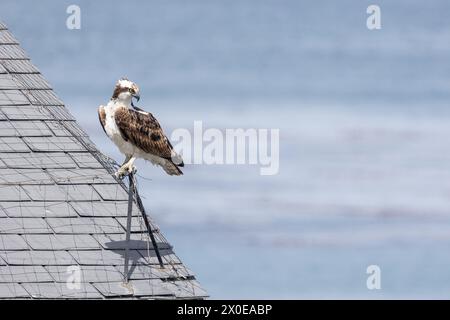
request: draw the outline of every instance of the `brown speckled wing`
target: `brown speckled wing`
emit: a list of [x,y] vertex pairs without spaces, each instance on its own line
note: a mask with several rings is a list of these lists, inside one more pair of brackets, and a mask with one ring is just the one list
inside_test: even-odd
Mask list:
[[136,111],[122,106],[115,111],[114,118],[123,138],[148,153],[170,160],[171,156],[172,146],[155,117],[151,113],[140,111]]

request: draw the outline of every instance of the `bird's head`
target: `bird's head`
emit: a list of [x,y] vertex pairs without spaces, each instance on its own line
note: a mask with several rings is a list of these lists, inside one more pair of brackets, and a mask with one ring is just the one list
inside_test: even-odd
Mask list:
[[135,98],[138,102],[140,98],[139,89],[139,88],[135,83],[125,78],[120,78],[117,82],[111,99],[120,101],[127,105],[131,105],[131,106],[135,107],[133,104],[132,98]]

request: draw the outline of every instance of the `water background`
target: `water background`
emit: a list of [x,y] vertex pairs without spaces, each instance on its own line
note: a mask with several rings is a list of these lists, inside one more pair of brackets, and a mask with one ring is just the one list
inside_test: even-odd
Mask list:
[[[213,298],[450,298],[450,108],[450,37],[449,2],[442,0],[427,2],[416,0],[375,1],[382,9],[382,30],[370,32],[366,27],[366,9],[373,1],[230,0],[110,1],[25,1],[1,0],[0,16],[91,138],[102,151],[120,161],[122,157],[104,134],[97,120],[96,107],[107,102],[117,79],[125,75],[141,86],[141,107],[156,115],[168,134],[175,128],[193,129],[194,120],[202,120],[205,128],[280,128],[280,173],[274,176],[260,176],[258,166],[187,166],[183,177],[169,177],[157,168],[139,161],[140,191],[147,207],[185,264],[195,272],[199,280]],[[372,263],[381,267],[383,289],[371,291],[366,288],[366,267]],[[79,4],[82,15],[82,30],[68,30],[65,26],[69,4]]]

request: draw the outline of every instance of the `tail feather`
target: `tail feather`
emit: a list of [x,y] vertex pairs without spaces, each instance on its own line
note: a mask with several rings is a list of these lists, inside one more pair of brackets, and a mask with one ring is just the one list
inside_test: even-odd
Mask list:
[[184,163],[182,157],[173,150],[172,151],[171,158],[171,162],[180,167],[183,167],[184,165]]
[[183,175],[183,173],[176,164],[169,160],[167,160],[165,164],[162,167],[167,174],[172,175]]
[[161,166],[166,173],[170,175],[175,175],[180,176],[178,175],[183,175],[183,172],[178,168],[184,166],[184,164],[181,160],[181,164],[177,164],[170,158],[165,158],[149,155],[143,159],[149,161],[154,165]]

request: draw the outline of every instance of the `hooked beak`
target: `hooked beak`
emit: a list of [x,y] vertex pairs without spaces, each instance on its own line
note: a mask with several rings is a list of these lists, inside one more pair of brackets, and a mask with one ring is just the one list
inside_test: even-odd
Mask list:
[[[140,97],[139,93],[135,93],[137,94],[133,94],[132,97],[133,98],[135,98],[138,103],[140,99]],[[134,103],[133,105],[133,100],[132,98],[131,104],[134,109],[135,107]]]

